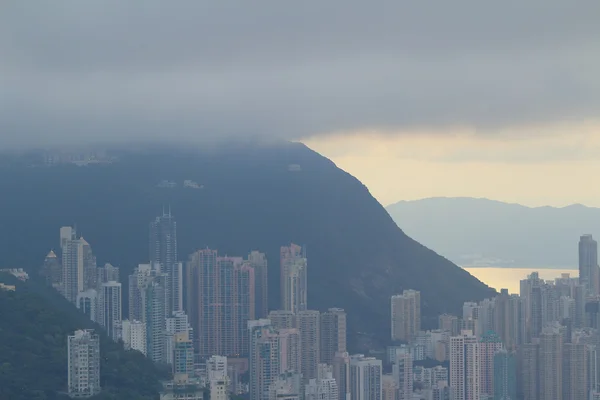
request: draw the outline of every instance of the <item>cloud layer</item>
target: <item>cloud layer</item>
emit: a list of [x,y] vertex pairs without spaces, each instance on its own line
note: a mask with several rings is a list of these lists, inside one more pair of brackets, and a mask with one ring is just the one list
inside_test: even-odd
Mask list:
[[279,1],[175,1],[64,0],[31,4],[14,0],[0,12],[0,142],[2,146],[125,139],[191,139],[249,135],[294,139],[334,132],[372,129],[402,130],[417,127],[472,127],[484,132],[524,124],[546,124],[567,119],[579,120],[597,117],[600,105],[600,2],[583,0],[576,5],[557,0],[485,2],[470,0],[437,3],[388,1],[377,3],[349,0],[291,2]]

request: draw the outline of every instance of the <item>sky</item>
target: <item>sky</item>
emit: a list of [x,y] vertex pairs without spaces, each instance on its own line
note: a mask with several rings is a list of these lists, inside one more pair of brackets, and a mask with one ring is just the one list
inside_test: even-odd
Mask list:
[[290,2],[273,0],[241,1],[73,0],[30,2],[7,0],[0,8],[0,148],[10,148],[139,140],[201,141],[214,138],[259,137],[302,141],[363,181],[383,204],[431,196],[476,196],[535,205],[563,205],[576,202],[600,206],[600,152],[600,1],[581,0],[576,3],[556,0],[418,2],[341,0]]

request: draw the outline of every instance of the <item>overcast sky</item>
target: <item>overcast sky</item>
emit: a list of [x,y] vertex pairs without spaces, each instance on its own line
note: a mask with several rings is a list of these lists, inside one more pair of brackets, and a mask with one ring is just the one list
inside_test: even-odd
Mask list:
[[274,137],[304,141],[361,179],[383,203],[433,195],[474,195],[535,204],[561,204],[583,202],[600,206],[600,181],[600,22],[600,1],[539,0],[490,2],[470,0],[428,2],[335,0],[323,1],[247,1],[67,0],[32,2],[9,0],[0,5],[0,146],[14,146],[164,138],[183,140],[239,136]]

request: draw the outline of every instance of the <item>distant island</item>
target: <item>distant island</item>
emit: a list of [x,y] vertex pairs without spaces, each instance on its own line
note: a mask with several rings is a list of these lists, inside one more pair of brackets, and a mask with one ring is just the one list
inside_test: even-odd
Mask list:
[[555,207],[530,207],[481,198],[443,198],[439,197],[412,201],[401,201],[386,207],[393,219],[407,234],[455,263],[464,267],[555,268],[577,268],[577,245],[580,235],[589,233],[600,238],[600,209],[577,204],[559,208]]

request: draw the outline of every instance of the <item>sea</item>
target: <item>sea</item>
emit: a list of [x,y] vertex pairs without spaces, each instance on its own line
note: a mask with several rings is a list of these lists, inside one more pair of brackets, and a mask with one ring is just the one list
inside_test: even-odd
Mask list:
[[468,272],[489,286],[499,291],[503,288],[508,289],[509,293],[519,294],[520,286],[520,280],[524,279],[533,272],[538,272],[541,279],[552,280],[559,277],[564,273],[568,273],[572,277],[578,277],[578,270],[566,268],[565,269],[553,268],[511,268],[489,267],[485,267],[469,267],[463,268]]

